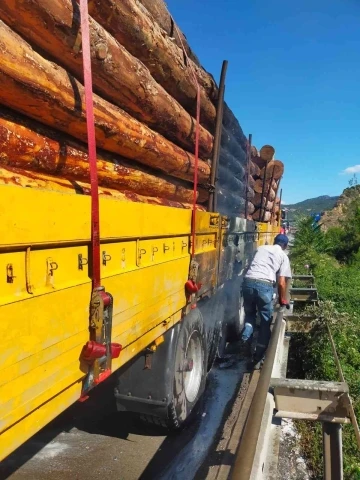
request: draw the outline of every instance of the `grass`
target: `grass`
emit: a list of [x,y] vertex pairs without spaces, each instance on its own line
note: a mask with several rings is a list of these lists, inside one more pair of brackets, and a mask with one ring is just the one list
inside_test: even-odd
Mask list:
[[[293,271],[297,274],[314,273],[319,294],[320,304],[316,313],[320,320],[313,332],[307,335],[299,334],[292,338],[292,357],[289,364],[302,378],[325,380],[339,380],[326,328],[326,322],[329,323],[353,402],[357,418],[360,419],[360,257],[359,253],[360,239],[360,206],[355,198],[355,204],[349,206],[342,225],[325,233],[313,228],[312,219],[306,218],[300,221],[291,256]],[[322,478],[322,446],[321,425],[308,422],[299,422],[298,427],[301,433],[302,445],[312,471],[313,478],[317,480]],[[349,480],[360,480],[360,456],[352,426],[343,426],[344,479]]]

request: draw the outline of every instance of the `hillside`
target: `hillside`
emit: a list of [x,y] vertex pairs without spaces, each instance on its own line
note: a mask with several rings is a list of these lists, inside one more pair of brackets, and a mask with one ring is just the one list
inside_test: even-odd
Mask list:
[[336,204],[340,196],[330,196],[324,195],[299,202],[295,204],[287,205],[283,206],[289,210],[288,217],[289,221],[293,221],[296,217],[304,215],[310,215],[313,213],[319,213],[323,211],[331,210]]
[[327,211],[321,221],[322,227],[324,231],[332,227],[339,226],[341,220],[348,208],[349,204],[354,200],[360,198],[360,185],[356,185],[349,188],[346,188],[341,195],[337,199],[336,203],[333,208],[329,211]]

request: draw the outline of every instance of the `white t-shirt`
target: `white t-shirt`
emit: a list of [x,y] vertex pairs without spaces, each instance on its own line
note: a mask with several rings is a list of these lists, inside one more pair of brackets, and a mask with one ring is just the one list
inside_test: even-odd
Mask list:
[[256,252],[248,270],[245,276],[245,278],[267,281],[276,282],[277,275],[289,278],[291,278],[291,269],[289,260],[287,255],[279,245],[266,245],[264,246],[260,246]]

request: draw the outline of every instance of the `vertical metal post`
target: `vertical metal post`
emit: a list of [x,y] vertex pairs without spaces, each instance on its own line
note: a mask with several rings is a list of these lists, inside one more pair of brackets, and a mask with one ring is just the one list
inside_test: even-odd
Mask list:
[[[272,184],[274,179],[275,167],[273,167],[272,174],[270,180],[269,186],[268,187],[268,191],[265,203],[267,205],[268,201],[269,203],[271,187]],[[264,222],[265,215],[266,211],[266,207],[263,212],[262,217],[259,218],[260,222]],[[276,200],[276,193],[275,195],[274,204]]]
[[343,480],[343,466],[342,443],[342,426],[339,424],[327,422],[322,423],[323,436],[324,480]]
[[247,167],[246,182],[246,186],[245,205],[245,219],[247,219],[248,209],[248,194],[249,182],[250,172],[251,152],[252,138],[252,134],[249,134],[249,136],[247,148]]
[[272,210],[271,213],[270,222],[271,222],[274,215],[276,204],[276,200],[278,192],[280,187],[280,182],[281,184],[282,176],[278,181],[278,183],[275,194],[275,197]]
[[[280,191],[279,201],[279,205],[278,220],[278,226],[280,226],[281,218],[281,210],[282,194],[282,188]],[[276,197],[275,200],[276,202]]]
[[[267,168],[268,162],[265,163],[264,171],[264,175],[262,189],[260,205],[260,209],[259,220],[261,220],[262,216],[262,209],[264,208],[265,212],[267,204],[264,197],[265,193],[265,189],[267,177]],[[263,204],[264,202],[264,206]],[[269,187],[270,189],[270,186]]]
[[214,139],[213,153],[211,170],[210,179],[210,183],[211,189],[209,194],[208,209],[210,211],[216,211],[217,207],[217,198],[216,185],[218,173],[218,168],[220,152],[221,137],[222,133],[223,112],[223,108],[225,88],[225,81],[228,62],[227,60],[223,60],[219,86],[219,88],[216,117],[216,121]]

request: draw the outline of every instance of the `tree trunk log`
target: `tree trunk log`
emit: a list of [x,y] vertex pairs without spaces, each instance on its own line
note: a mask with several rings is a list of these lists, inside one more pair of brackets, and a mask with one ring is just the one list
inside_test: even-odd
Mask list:
[[[180,50],[183,57],[183,49],[185,51],[191,61],[192,67],[196,74],[199,83],[204,89],[207,94],[212,101],[216,102],[218,97],[218,88],[214,79],[211,74],[206,71],[202,68],[198,59],[193,60],[192,56],[195,56],[191,50],[188,44],[185,36],[175,22],[173,22],[170,14],[163,0],[139,0],[141,4],[145,6],[147,15],[150,13],[160,27],[171,37],[170,41],[175,43]],[[132,0],[133,3],[138,3],[137,0]],[[178,32],[181,34],[179,38]],[[169,35],[169,33],[173,33],[173,35]]]
[[[87,132],[83,86],[64,70],[40,56],[20,37],[0,20],[0,31],[2,60],[0,64],[0,103],[10,107],[43,123],[69,134],[82,141],[87,141]],[[178,147],[136,120],[121,109],[94,95],[94,108],[96,139],[98,147],[160,170],[173,176],[187,180],[193,180],[195,161],[194,156]],[[211,168],[204,162],[199,160],[199,182],[207,182]]]
[[258,156],[252,155],[251,159],[253,163],[257,165],[260,169],[260,170],[263,169],[266,163],[262,158]]
[[[0,167],[0,184],[7,185],[15,185],[21,187],[46,189],[51,191],[90,195],[91,191],[91,187],[89,183],[83,182],[75,182],[63,178],[42,174],[38,172],[32,172],[9,167]],[[133,192],[121,191],[99,187],[99,195],[108,197],[110,196],[121,201],[130,201],[180,208],[192,209],[192,204],[179,202],[157,197],[139,195]],[[197,210],[205,211],[204,206],[196,205]]]
[[220,154],[219,165],[223,166],[223,167],[228,169],[235,177],[242,181],[243,181],[245,177],[245,166],[244,166],[232,155],[226,149],[222,148],[221,147]]
[[226,150],[233,156],[237,159],[236,160],[244,166],[246,166],[247,158],[246,152],[237,141],[235,137],[228,130],[223,127],[222,131],[221,142],[221,146]]
[[259,154],[265,163],[272,161],[274,157],[275,153],[275,148],[270,145],[264,145],[260,150]]
[[[190,67],[185,64],[183,52],[164,33],[162,29],[154,22],[151,16],[136,0],[89,0],[89,13],[96,20],[120,42],[129,52],[144,63],[149,69],[153,77],[191,114],[195,116],[196,108],[196,97],[197,91]],[[215,124],[216,110],[209,97],[210,92],[206,92],[201,85],[200,89],[201,99],[201,122],[212,132]],[[190,60],[196,72],[197,66]]]
[[231,110],[226,103],[224,103],[223,124],[226,130],[233,136],[244,151],[246,151],[247,142],[247,138],[244,134],[239,122]]
[[254,199],[255,195],[255,192],[253,188],[249,185],[248,188],[248,192],[247,196],[248,200],[253,199]]
[[197,66],[201,67],[199,60],[191,49],[187,41],[186,37],[180,29],[178,25],[174,22],[169,11],[166,6],[165,2],[162,0],[139,0],[153,17],[159,25],[176,44],[180,49],[184,48],[187,54],[193,61]]
[[250,174],[255,177],[259,177],[261,172],[260,168],[253,162],[250,159]]
[[[284,171],[284,165],[281,161],[277,160],[272,160],[274,161],[270,161],[267,165],[267,169],[266,174],[268,178],[274,177],[274,180],[278,180],[283,175]],[[265,172],[265,168],[263,168],[260,173],[260,177],[264,179]]]
[[[84,147],[61,135],[44,128],[40,128],[22,118],[0,111],[0,144],[1,148],[0,165],[14,167],[20,169],[36,171],[77,181],[88,182],[90,178],[88,155]],[[111,159],[106,155],[97,152],[97,168],[99,185],[117,190],[134,192],[141,195],[159,197],[189,203],[193,202],[193,190],[178,184],[150,174],[140,169],[134,169],[129,163],[120,158]]]
[[[257,179],[254,186],[254,191],[257,193],[262,194],[263,188],[263,182],[261,179]],[[265,198],[267,198],[271,201],[273,201],[275,198],[275,192],[271,187],[270,191],[270,195],[268,195],[268,187],[265,187],[264,194]]]
[[[252,216],[253,220],[258,221],[262,220],[262,221],[267,222],[269,222],[271,218],[271,214],[269,211],[265,211],[265,214],[263,210],[257,209],[253,214]],[[261,214],[261,219],[260,216],[260,212]],[[263,217],[263,220],[262,219]]]
[[252,188],[254,188],[255,184],[255,182],[256,182],[254,178],[250,175],[248,181],[248,185]]
[[242,181],[235,177],[233,173],[227,168],[220,165],[218,173],[219,180],[218,181],[219,188],[224,188],[228,190],[232,191],[237,195],[243,197],[246,189],[246,184]]
[[244,213],[245,207],[245,199],[225,189],[219,189],[218,194],[218,209],[221,214],[225,215],[234,216],[238,216]]
[[255,211],[255,207],[253,203],[249,202],[248,201],[248,205],[247,203],[248,207],[247,210],[249,215],[252,215]]
[[[134,57],[96,22],[90,17],[90,31],[94,89],[99,95],[122,108],[140,121],[146,124],[187,150],[194,151],[195,139],[195,121],[185,109],[176,101],[154,80],[149,71],[139,60]],[[67,0],[8,0],[0,7],[0,19],[27,39],[50,55],[78,79],[82,82],[83,76],[82,56],[77,52],[81,41],[80,16],[77,3]],[[200,126],[199,144],[201,157],[209,157],[212,150],[212,135]]]
[[[273,206],[273,202],[269,201],[267,203],[266,202],[266,196],[262,197],[261,194],[262,193],[256,193],[254,198],[253,201],[253,202],[256,207],[260,207],[264,208],[264,206],[267,208],[265,209],[270,211],[271,210]],[[266,204],[266,207],[265,205],[265,202]]]

